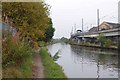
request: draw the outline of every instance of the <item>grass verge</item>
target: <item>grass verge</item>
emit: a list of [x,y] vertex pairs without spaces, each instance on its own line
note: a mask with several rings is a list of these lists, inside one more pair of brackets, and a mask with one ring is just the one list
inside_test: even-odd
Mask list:
[[61,67],[56,63],[54,61],[49,55],[46,48],[45,47],[41,47],[40,53],[41,59],[42,57],[42,61],[44,68],[45,78],[67,78],[64,73],[62,69],[62,67]]
[[32,64],[33,58],[31,54],[30,56],[26,58],[26,59],[23,63],[20,69],[20,71],[22,74],[22,78],[31,78],[32,76],[32,66],[33,62]]

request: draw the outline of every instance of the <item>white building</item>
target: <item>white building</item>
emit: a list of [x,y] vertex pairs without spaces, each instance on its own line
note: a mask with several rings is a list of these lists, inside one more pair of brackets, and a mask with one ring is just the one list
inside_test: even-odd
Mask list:
[[118,23],[120,23],[120,0],[118,3]]

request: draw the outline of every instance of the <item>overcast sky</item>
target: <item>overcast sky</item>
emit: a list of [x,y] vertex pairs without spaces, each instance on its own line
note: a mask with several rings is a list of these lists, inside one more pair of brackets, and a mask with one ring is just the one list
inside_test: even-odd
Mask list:
[[58,38],[65,37],[69,38],[70,36],[71,31],[75,24],[76,24],[76,29],[82,29],[81,24],[82,26],[82,17],[84,20],[84,31],[85,31],[91,28],[92,27],[97,25],[97,9],[101,10],[100,11],[100,23],[102,23],[104,21],[117,23],[118,21],[118,1],[120,0],[46,0],[46,4],[47,2],[51,7],[50,12],[51,10],[51,17],[53,22],[53,26],[54,26],[56,30],[55,29],[55,34],[53,38]]

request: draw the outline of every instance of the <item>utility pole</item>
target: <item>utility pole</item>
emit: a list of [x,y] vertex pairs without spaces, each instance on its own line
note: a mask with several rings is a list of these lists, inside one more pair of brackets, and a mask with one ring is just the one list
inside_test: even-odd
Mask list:
[[82,19],[82,34],[83,32],[83,17]]
[[[98,22],[97,20],[98,30],[98,34],[100,37],[99,28],[100,26],[99,25],[100,21],[99,16],[99,9],[97,9],[97,18]],[[98,74],[99,72],[99,64],[98,66]],[[100,46],[102,46],[101,43],[100,41]],[[98,77],[99,79],[99,74]]]
[[85,43],[84,38],[83,26],[83,17],[82,20],[82,33],[83,37],[82,35],[83,45]]
[[74,26],[74,33],[76,33],[76,23]]
[[97,20],[98,32],[99,30],[99,25],[100,21],[99,16],[99,9],[97,9]]
[[92,27],[92,24],[90,24],[90,27]]
[[73,28],[72,26],[71,35],[73,34]]

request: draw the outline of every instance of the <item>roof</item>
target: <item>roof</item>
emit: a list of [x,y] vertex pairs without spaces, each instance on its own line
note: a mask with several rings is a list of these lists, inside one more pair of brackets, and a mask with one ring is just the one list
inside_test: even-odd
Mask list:
[[118,23],[117,23],[105,22],[114,28],[120,28],[120,24]]
[[89,32],[97,32],[98,31],[98,27],[91,27],[93,28],[89,29]]

